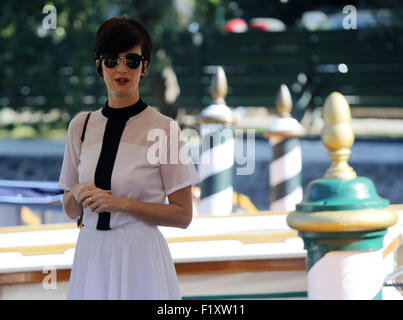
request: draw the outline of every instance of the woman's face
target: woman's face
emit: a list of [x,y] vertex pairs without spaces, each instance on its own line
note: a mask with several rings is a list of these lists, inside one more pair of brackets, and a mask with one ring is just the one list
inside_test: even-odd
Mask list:
[[[139,67],[136,69],[131,69],[126,66],[124,59],[121,59],[119,64],[114,68],[107,68],[102,62],[103,78],[108,89],[108,94],[121,98],[128,97],[126,98],[130,99],[134,97],[139,96],[139,84],[141,75],[143,75],[146,70],[148,66],[148,61],[141,61]],[[124,52],[119,53],[119,57],[126,57],[127,54],[134,53],[141,55],[142,53],[140,44]],[[99,59],[96,64],[100,63]],[[124,81],[118,81],[120,80],[126,80]]]

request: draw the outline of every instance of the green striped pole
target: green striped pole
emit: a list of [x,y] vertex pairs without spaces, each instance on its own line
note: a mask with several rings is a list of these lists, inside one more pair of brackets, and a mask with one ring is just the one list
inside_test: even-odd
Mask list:
[[268,130],[264,135],[268,138],[273,150],[273,154],[270,166],[270,210],[275,211],[290,211],[295,210],[295,205],[301,201],[303,196],[301,180],[302,160],[299,138],[305,135],[304,130],[297,120],[291,117],[292,103],[291,95],[286,85],[282,84],[276,99],[276,106],[280,117],[273,121]]
[[234,136],[232,126],[234,120],[231,109],[225,103],[225,98],[227,91],[227,83],[224,71],[222,67],[218,67],[215,75],[212,81],[212,89],[213,103],[203,110],[200,116],[200,132],[202,139],[202,143],[201,160],[199,166],[199,175],[201,179],[201,193],[197,211],[199,215],[228,215],[232,213],[233,191],[232,180],[234,161]]
[[308,299],[332,299],[336,300],[353,299],[382,299],[382,289],[384,281],[383,258],[382,252],[384,236],[388,227],[394,225],[397,221],[397,213],[389,208],[389,201],[379,196],[372,181],[364,177],[358,177],[347,161],[351,152],[350,148],[355,140],[351,125],[351,115],[349,106],[345,98],[339,93],[335,92],[330,95],[325,102],[323,110],[325,125],[322,132],[322,141],[329,150],[331,165],[322,179],[312,181],[302,202],[296,206],[296,211],[290,213],[287,218],[288,225],[297,230],[304,241],[304,245],[307,252],[308,286]]

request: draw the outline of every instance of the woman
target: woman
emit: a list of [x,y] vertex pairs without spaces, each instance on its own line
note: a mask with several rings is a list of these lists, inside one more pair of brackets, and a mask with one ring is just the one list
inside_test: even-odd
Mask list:
[[150,65],[151,42],[148,32],[138,20],[125,16],[113,18],[103,23],[97,32],[94,56],[98,75],[105,81],[108,93],[108,99],[103,108],[91,113],[86,126],[84,141],[80,149],[80,138],[88,112],[80,113],[71,120],[68,130],[65,153],[58,186],[65,190],[63,202],[65,212],[73,220],[83,213],[83,225],[77,242],[68,293],[68,299],[180,299],[180,295],[177,277],[167,244],[156,226],[166,226],[186,228],[192,220],[191,186],[200,180],[189,156],[181,154],[179,161],[169,162],[170,158],[183,150],[184,142],[177,123],[148,106],[140,99],[139,84]]

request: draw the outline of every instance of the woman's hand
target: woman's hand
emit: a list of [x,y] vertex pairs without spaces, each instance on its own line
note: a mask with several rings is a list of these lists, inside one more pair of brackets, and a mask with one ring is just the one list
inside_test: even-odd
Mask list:
[[93,184],[76,184],[70,191],[76,201],[82,205],[84,200],[85,200],[85,197],[83,197],[83,194],[89,191],[97,189],[97,187]]
[[83,212],[83,208],[82,203],[85,198],[83,198],[83,194],[91,190],[97,189],[94,184],[76,184],[68,191],[64,191],[63,202],[63,207],[66,214],[68,216],[72,219],[79,217]]
[[83,200],[82,204],[84,208],[89,207],[92,211],[96,213],[109,212],[113,212],[120,211],[121,205],[124,199],[119,197],[113,196],[111,190],[104,190],[98,188],[83,192],[81,196]]

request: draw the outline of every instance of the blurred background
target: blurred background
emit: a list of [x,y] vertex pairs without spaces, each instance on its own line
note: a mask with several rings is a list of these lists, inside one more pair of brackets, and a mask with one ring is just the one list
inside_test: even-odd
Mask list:
[[[151,34],[154,46],[150,72],[141,85],[142,99],[179,122],[182,127],[197,128],[197,116],[212,100],[209,89],[212,75],[218,66],[223,66],[228,82],[227,104],[239,118],[238,127],[257,129],[256,172],[249,176],[234,176],[234,189],[251,197],[258,209],[267,209],[269,205],[268,166],[272,157],[268,141],[259,138],[276,115],[275,98],[281,83],[287,84],[294,102],[292,115],[307,128],[309,135],[302,143],[304,167],[303,184],[322,176],[328,165],[326,150],[320,143],[321,109],[326,97],[333,91],[340,91],[351,105],[357,137],[351,160],[358,174],[368,176],[375,181],[381,195],[390,198],[393,203],[403,203],[401,192],[403,148],[403,9],[400,1],[376,0],[321,1],[317,0],[149,0],[48,1],[30,0],[0,1],[0,180],[58,181],[64,149],[64,141],[69,121],[80,111],[100,109],[108,97],[103,81],[96,74],[92,56],[96,31],[102,22],[113,16],[127,14],[143,21]],[[57,11],[57,20],[55,29],[45,29],[42,22],[49,12],[43,12],[45,5],[53,5]],[[356,15],[356,24],[350,17],[352,5]]]

